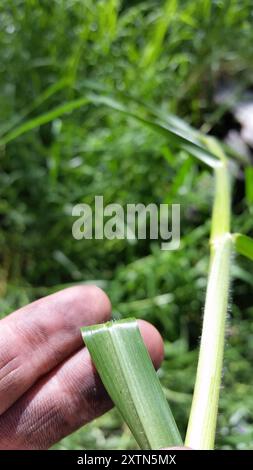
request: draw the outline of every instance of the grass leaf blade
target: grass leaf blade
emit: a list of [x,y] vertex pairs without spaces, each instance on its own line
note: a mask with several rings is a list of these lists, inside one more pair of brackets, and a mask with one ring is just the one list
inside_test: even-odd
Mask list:
[[[125,104],[109,96],[103,95],[98,95],[94,93],[90,93],[88,96],[91,102],[95,104],[102,104],[133,118],[157,132],[167,137],[174,146],[183,149],[203,163],[204,163],[211,168],[215,168],[219,162],[217,158],[206,148],[199,143],[196,143],[195,136],[189,137],[189,130],[187,133],[182,124],[177,126],[176,125],[176,118],[170,121],[161,121],[158,117],[142,115],[135,111],[130,110]],[[146,108],[147,112],[148,108]]]
[[150,358],[142,339],[137,322],[133,319],[123,320],[81,328],[83,338],[105,387],[133,434],[136,440],[142,449],[155,449],[182,444],[181,438],[170,409],[163,393],[161,386]]
[[245,235],[238,233],[237,233],[233,235],[233,239],[235,244],[236,251],[240,254],[243,255],[253,261],[253,239]]
[[246,200],[249,207],[251,207],[253,204],[253,167],[251,166],[249,166],[245,168],[245,184]]
[[27,121],[11,130],[5,136],[0,139],[0,145],[5,145],[10,142],[14,140],[18,137],[40,126],[50,122],[64,114],[69,113],[87,104],[88,102],[87,98],[81,98],[74,100],[58,106],[49,111]]

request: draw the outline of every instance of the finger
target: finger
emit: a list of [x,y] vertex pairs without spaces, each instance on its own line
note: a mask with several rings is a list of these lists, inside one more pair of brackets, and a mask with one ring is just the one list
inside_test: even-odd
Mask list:
[[104,292],[96,286],[80,286],[64,290],[35,302],[21,309],[0,321],[0,414],[10,407],[18,398],[36,382],[38,378],[48,372],[74,352],[79,349],[82,344],[82,339],[79,331],[80,326],[103,322],[109,318],[111,309],[109,300]]
[[[0,418],[0,449],[46,449],[62,438],[106,411],[112,406],[111,402],[96,372],[87,349],[83,348],[41,380],[5,413]],[[140,327],[152,358],[156,361],[162,357],[160,353],[163,349],[161,337],[151,325],[141,322]]]

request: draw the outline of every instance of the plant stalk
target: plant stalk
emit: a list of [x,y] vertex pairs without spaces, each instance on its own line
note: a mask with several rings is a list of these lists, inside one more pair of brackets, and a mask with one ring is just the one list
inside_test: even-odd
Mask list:
[[230,232],[230,213],[231,209],[230,194],[230,177],[227,162],[223,157],[215,169],[215,193],[213,207],[210,242],[211,256],[204,312],[203,325],[197,371],[195,386],[185,444],[194,449],[213,449],[214,445],[218,408],[219,394],[221,382],[224,349],[225,327],[228,304],[229,291],[230,263],[232,243],[232,238]]

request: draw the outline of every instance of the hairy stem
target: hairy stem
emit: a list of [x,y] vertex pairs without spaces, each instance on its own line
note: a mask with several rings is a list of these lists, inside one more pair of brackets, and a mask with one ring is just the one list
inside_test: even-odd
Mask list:
[[190,416],[186,438],[186,445],[194,449],[213,449],[214,445],[218,408],[219,395],[221,380],[224,348],[225,326],[227,312],[229,291],[229,279],[232,238],[230,232],[230,177],[226,161],[223,157],[215,169],[215,194],[213,208],[210,244],[211,248],[211,257],[204,313],[203,325],[195,386]]

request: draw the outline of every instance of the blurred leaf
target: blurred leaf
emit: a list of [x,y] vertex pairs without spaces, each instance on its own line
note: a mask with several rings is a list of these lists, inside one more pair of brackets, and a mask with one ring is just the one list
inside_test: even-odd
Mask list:
[[62,89],[66,87],[69,83],[68,79],[64,78],[51,85],[45,90],[24,110],[10,121],[0,128],[0,133],[3,135],[8,132],[8,134],[13,127],[18,125],[20,121],[21,121],[27,116],[34,110]]
[[141,115],[133,111],[128,107],[122,103],[111,97],[93,94],[93,93],[88,95],[92,103],[103,104],[128,116],[133,118],[146,125],[155,131],[169,138],[169,142],[173,145],[184,150],[211,168],[215,168],[217,164],[218,160],[208,149],[203,146],[199,142],[195,143],[196,140],[194,131],[189,135],[188,127],[186,131],[186,125],[182,126],[181,120],[177,120],[176,118],[167,116],[167,121],[164,122],[151,116],[147,117]]
[[253,260],[253,239],[247,236],[246,236],[239,233],[233,235],[233,239],[235,244],[236,251],[240,254],[241,254],[250,259]]
[[62,105],[58,106],[50,111],[29,120],[17,127],[12,130],[3,137],[2,137],[0,141],[0,145],[5,145],[13,140],[29,131],[39,127],[40,126],[46,124],[63,115],[64,114],[70,113],[75,110],[87,104],[88,102],[87,98],[81,98],[66,103]]
[[171,18],[175,16],[177,12],[178,3],[177,0],[167,0],[162,7],[161,11],[160,16],[157,20],[151,32],[150,39],[144,49],[143,56],[141,63],[142,67],[147,67],[151,65],[157,59],[162,51],[163,40],[164,41],[167,29],[171,23]]
[[247,204],[250,206],[252,206],[253,202],[253,167],[251,166],[245,168],[245,178],[246,196]]

